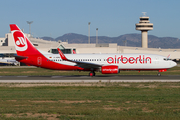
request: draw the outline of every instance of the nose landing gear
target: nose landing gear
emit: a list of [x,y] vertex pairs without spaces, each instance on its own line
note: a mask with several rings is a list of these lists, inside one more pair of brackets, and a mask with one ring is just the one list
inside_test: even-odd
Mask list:
[[168,70],[166,69],[161,69],[160,71],[159,69],[157,76],[161,76],[161,73],[159,72],[164,72]]
[[158,72],[157,76],[161,76],[161,74],[162,73]]

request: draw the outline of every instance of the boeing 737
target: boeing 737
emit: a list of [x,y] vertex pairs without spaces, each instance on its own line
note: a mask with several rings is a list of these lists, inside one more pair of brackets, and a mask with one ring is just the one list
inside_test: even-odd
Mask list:
[[59,54],[55,54],[47,53],[41,51],[35,48],[35,47],[31,42],[19,28],[16,24],[10,24],[10,28],[12,33],[12,36],[14,41],[17,54],[15,57],[16,60],[25,64],[39,67],[49,69],[57,70],[86,71],[90,71],[89,76],[95,76],[95,72],[98,71],[102,73],[103,74],[117,74],[122,70],[136,70],[140,71],[145,70],[154,70],[158,71],[158,75],[161,76],[160,72],[168,71],[166,70],[177,65],[175,62],[166,57],[158,55],[152,54],[99,54],[63,54],[59,48],[58,49]]

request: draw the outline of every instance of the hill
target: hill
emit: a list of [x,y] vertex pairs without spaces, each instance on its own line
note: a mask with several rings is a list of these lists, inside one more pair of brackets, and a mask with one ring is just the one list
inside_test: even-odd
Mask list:
[[[98,43],[116,43],[121,46],[124,46],[141,47],[141,34],[124,34],[126,35],[121,35],[117,37],[116,37],[98,36]],[[149,48],[169,48],[173,49],[180,48],[180,40],[178,38],[170,37],[157,37],[152,35],[148,35],[148,44]],[[88,36],[74,33],[69,33],[67,34],[62,35],[64,36],[60,36],[54,39],[55,38],[47,37],[42,37],[42,39],[47,40],[52,40],[59,41],[57,40],[65,41],[69,41],[67,42],[71,44],[74,43],[88,43]],[[91,36],[90,39],[91,43],[95,43],[96,41],[96,36]]]

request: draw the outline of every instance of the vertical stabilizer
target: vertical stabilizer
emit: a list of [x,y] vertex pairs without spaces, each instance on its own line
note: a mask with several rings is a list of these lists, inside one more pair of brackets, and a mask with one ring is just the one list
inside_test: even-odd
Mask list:
[[38,55],[39,55],[41,54],[28,39],[24,34],[19,28],[16,24],[10,24],[11,34],[12,32],[13,41],[14,41],[17,54],[17,55],[22,56]]

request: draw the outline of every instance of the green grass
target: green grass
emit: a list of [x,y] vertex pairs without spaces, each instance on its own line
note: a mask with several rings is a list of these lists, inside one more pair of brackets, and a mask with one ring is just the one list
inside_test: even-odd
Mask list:
[[[90,73],[88,72],[80,71],[82,72],[77,71],[64,71],[52,70],[40,68],[0,68],[0,76],[4,76],[8,75],[15,76],[25,75],[32,76],[40,76],[57,75],[87,75]],[[157,75],[157,71],[140,71],[142,72],[134,71],[120,71],[119,75]],[[180,75],[180,67],[175,67],[168,70],[168,71],[160,73],[163,75]],[[99,72],[96,72],[96,75],[103,75]]]
[[[31,120],[42,119],[49,119],[50,117],[54,119],[63,119],[70,120],[68,119],[87,120],[102,120],[106,119],[108,120],[131,119],[135,120],[144,119],[149,120],[153,119],[158,120],[163,120],[180,119],[180,83],[93,83],[89,83],[89,86],[79,86],[77,87],[73,86],[69,86],[66,82],[66,86],[57,86],[25,87],[13,87],[17,84],[0,84],[0,119],[8,120],[15,119],[19,120],[27,119]],[[101,84],[101,86],[98,85]]]

